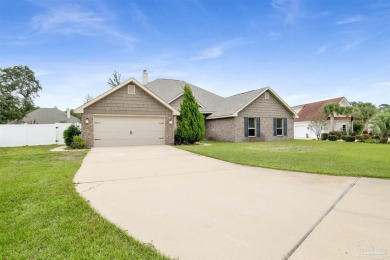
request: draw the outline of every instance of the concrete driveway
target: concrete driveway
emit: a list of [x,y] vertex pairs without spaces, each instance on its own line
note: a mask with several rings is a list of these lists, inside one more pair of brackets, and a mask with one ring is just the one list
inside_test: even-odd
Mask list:
[[156,249],[171,257],[183,259],[281,259],[290,257],[292,259],[329,259],[367,257],[390,257],[390,181],[377,179],[329,176],[282,171],[242,166],[197,155],[168,146],[95,148],[90,151],[74,179],[77,184],[77,191],[90,202],[92,206],[106,218],[128,232],[132,236],[143,242],[153,244]]

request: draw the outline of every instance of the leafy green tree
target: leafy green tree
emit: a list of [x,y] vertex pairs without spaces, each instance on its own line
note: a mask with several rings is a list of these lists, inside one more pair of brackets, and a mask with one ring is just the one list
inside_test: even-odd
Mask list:
[[388,109],[384,111],[377,114],[376,117],[371,120],[371,122],[373,125],[373,129],[376,134],[380,135],[381,139],[381,142],[386,143],[387,143],[390,131],[390,109]]
[[334,131],[334,117],[336,114],[340,114],[343,112],[343,108],[337,103],[332,103],[330,104],[326,104],[323,108],[322,110],[325,115],[330,117],[331,121],[331,131]]
[[112,78],[109,78],[108,82],[107,82],[110,87],[112,88],[120,84],[121,82],[121,74],[119,73],[115,70],[113,74],[112,73]]
[[365,129],[368,130],[368,124],[369,120],[373,118],[378,112],[378,108],[373,104],[368,102],[357,102],[354,106],[354,110],[353,114],[355,118],[356,117],[362,119],[364,124]]
[[181,141],[187,143],[192,144],[203,139],[205,134],[205,127],[204,116],[200,113],[198,105],[192,93],[191,88],[187,85],[185,85],[184,88],[183,100],[180,106],[180,119],[178,122],[178,127],[176,133],[181,139]]
[[388,104],[383,104],[379,105],[379,111],[386,111],[384,110],[390,109],[390,105]]
[[42,88],[39,82],[35,77],[34,72],[26,66],[13,66],[15,67],[4,68],[0,68],[0,123],[8,123],[11,121],[23,118],[27,113],[35,108],[33,100],[39,95],[37,94]]

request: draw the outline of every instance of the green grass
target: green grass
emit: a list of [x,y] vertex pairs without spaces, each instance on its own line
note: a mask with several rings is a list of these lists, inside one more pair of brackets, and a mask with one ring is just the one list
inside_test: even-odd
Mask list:
[[345,176],[361,176],[379,178],[390,178],[390,165],[389,161],[390,153],[390,145],[340,142],[320,141],[293,140],[289,141],[267,142],[235,143],[211,142],[205,142],[207,145],[178,146],[178,148],[211,157],[239,164],[276,169],[314,173]]
[[49,259],[55,258],[68,259],[167,259],[151,247],[141,243],[130,237],[123,231],[103,218],[93,210],[85,200],[78,195],[73,184],[73,178],[87,152],[48,152],[53,146],[37,146],[33,147],[11,148],[0,148],[0,259],[34,259],[38,258]]

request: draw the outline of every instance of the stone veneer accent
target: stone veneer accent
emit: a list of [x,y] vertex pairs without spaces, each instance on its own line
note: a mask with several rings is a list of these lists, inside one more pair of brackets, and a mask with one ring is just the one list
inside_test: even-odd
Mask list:
[[[143,90],[137,86],[135,88],[135,94],[127,94],[128,87],[126,85],[93,104],[85,108],[82,117],[82,136],[84,140],[86,140],[88,147],[93,147],[94,139],[93,126],[94,124],[93,119],[93,115],[138,115],[148,115],[165,116],[165,136],[166,144],[174,144],[174,133],[176,122],[176,116],[171,115],[173,112],[156,100]],[[89,124],[85,124],[85,119],[89,118]],[[172,124],[168,123],[172,120]]]
[[[226,141],[231,142],[271,141],[282,140],[291,140],[294,136],[294,121],[293,114],[289,111],[270,93],[269,95],[269,99],[265,99],[264,94],[259,97],[241,111],[238,113],[238,117],[234,117],[206,120],[206,138],[210,140]],[[260,117],[260,137],[244,137],[244,117]],[[287,118],[287,136],[273,136],[273,118]]]

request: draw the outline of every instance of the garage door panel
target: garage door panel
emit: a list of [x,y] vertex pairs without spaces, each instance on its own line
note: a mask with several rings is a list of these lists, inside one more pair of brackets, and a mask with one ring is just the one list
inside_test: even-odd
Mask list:
[[145,117],[113,116],[95,116],[94,132],[95,138],[94,143],[96,147],[103,146],[119,146],[142,145],[152,145],[165,144],[165,119],[157,117]]

